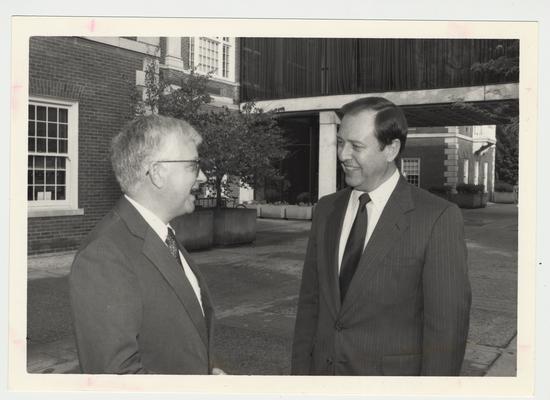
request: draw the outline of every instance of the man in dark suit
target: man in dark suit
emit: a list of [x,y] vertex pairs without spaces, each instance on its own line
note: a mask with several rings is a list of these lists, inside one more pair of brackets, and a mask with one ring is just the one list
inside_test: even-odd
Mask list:
[[187,122],[171,118],[151,115],[137,118],[130,123],[112,140],[111,159],[114,172],[124,194],[110,213],[98,224],[81,245],[73,263],[70,276],[70,293],[77,347],[81,370],[85,373],[108,373],[205,374],[221,372],[212,367],[211,354],[213,310],[208,290],[200,272],[182,246],[177,241],[169,222],[177,216],[194,211],[194,197],[191,193],[197,182],[205,178],[199,166],[197,147],[203,139]]
[[315,374],[326,375],[458,375],[463,361],[468,330],[471,293],[467,270],[467,257],[461,212],[455,205],[407,183],[397,170],[395,159],[404,148],[407,132],[407,122],[401,110],[387,99],[373,97],[358,100],[343,106],[343,116],[337,138],[337,153],[349,187],[319,200],[314,213],[302,278],[292,353],[292,373],[299,375]]

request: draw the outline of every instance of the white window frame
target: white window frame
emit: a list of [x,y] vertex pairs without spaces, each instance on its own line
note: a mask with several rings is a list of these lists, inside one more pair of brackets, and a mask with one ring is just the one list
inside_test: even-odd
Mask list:
[[469,175],[469,159],[464,159],[463,162],[463,183],[467,184],[468,183]]
[[[60,99],[30,96],[28,104],[44,106],[64,107],[68,109],[67,144],[67,155],[65,167],[66,172],[65,183],[66,187],[65,200],[27,200],[28,217],[43,217],[73,215],[83,215],[83,210],[78,208],[78,134],[79,112],[79,103],[76,101],[72,101]],[[47,156],[47,153],[29,152],[27,146],[27,155],[42,155]]]
[[412,162],[410,161],[417,162],[418,170],[418,183],[417,187],[420,187],[420,183],[421,163],[421,159],[419,158],[402,158],[401,161],[401,173],[407,180],[408,182],[407,176],[408,176],[405,171],[404,168],[405,161]]
[[[195,68],[195,72],[199,74],[206,75],[209,71],[201,71],[197,59],[197,49],[199,49],[200,39],[202,38],[214,41],[218,44],[218,69],[212,72],[212,79],[230,82],[236,82],[235,60],[236,56],[235,51],[235,46],[236,42],[235,37],[227,37],[228,41],[223,41],[224,37],[199,36],[201,37],[190,37],[190,46],[189,50],[190,64],[191,68]],[[223,49],[224,45],[229,46],[229,55],[228,66],[229,72],[227,77],[223,77]],[[193,58],[191,61],[191,46],[193,46]]]
[[473,182],[476,186],[479,182],[479,161],[476,160],[475,162],[474,169],[474,182]]

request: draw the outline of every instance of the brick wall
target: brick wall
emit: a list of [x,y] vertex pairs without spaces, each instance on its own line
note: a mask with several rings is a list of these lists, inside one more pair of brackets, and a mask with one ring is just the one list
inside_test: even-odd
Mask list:
[[445,167],[444,163],[445,157],[444,151],[445,145],[443,138],[418,138],[408,137],[405,148],[401,156],[403,158],[420,158],[420,188],[428,189],[433,186],[442,186],[445,181],[444,177]]
[[77,100],[79,104],[79,176],[78,207],[84,209],[84,216],[28,218],[28,253],[32,254],[73,249],[78,247],[81,240],[112,207],[121,194],[111,169],[108,157],[110,140],[130,117],[129,104],[130,85],[135,83],[135,70],[142,70],[144,55],[138,53],[76,37],[33,37],[30,41],[29,68],[30,96],[49,96],[62,99]]

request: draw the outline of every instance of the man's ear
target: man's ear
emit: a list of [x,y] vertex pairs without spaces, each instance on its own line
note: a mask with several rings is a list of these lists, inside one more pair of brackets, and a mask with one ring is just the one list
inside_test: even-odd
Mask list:
[[162,163],[152,163],[148,175],[152,184],[157,188],[161,188],[165,185],[166,179],[166,169]]
[[384,150],[386,154],[387,161],[389,162],[393,162],[399,154],[401,143],[399,139],[394,139],[391,143],[385,146]]

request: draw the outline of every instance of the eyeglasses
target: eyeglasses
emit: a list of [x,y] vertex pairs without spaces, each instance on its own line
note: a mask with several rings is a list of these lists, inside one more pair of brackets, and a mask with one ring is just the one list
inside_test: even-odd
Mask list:
[[[197,176],[198,174],[202,163],[201,159],[193,159],[189,160],[156,160],[151,162],[154,163],[178,163],[182,162],[189,163],[193,163],[194,167],[193,171]],[[149,175],[149,169],[146,173],[146,175]]]

